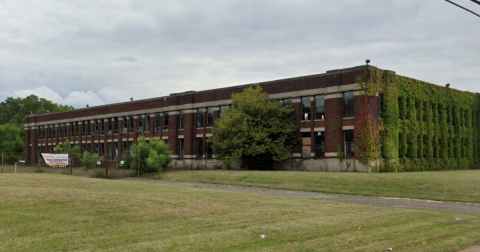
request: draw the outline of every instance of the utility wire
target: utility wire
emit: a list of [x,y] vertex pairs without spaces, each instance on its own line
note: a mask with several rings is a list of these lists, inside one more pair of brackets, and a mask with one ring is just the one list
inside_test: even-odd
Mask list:
[[[480,15],[466,8],[451,1],[447,0],[445,0],[445,1],[450,3],[469,12],[479,17],[480,17]],[[476,3],[480,4],[480,2],[476,0],[471,0],[474,1]]]
[[476,0],[471,0],[471,1],[480,5],[480,1]]

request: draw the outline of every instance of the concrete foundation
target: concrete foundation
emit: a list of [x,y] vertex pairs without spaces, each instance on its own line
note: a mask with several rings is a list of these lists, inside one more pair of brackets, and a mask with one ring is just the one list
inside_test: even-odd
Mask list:
[[[341,162],[335,158],[328,159],[296,159],[286,162],[276,162],[274,165],[274,170],[297,171],[323,171],[346,172],[368,172],[368,168],[361,164],[358,160],[347,158]],[[241,170],[241,162],[231,164],[227,167],[221,160],[215,159],[182,159],[184,160],[174,159],[167,168],[169,170],[209,170],[216,169]]]

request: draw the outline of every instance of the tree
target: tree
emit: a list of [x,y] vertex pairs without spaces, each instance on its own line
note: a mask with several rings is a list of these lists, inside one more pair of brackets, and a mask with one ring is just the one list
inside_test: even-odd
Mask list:
[[139,166],[141,172],[160,171],[170,163],[171,161],[170,155],[173,154],[169,150],[170,146],[161,140],[157,140],[153,139],[148,142],[146,141],[145,137],[141,136],[138,140],[137,144],[132,145],[131,149],[132,153],[132,161],[130,165],[135,167],[129,167],[135,169],[136,168],[136,164],[135,160],[139,160],[140,163]]
[[81,160],[83,169],[86,171],[87,171],[93,168],[97,165],[97,163],[99,160],[99,156],[95,153],[89,153],[88,151],[84,151],[83,155],[82,153],[82,158]]
[[33,94],[25,98],[17,98],[9,97],[4,101],[0,103],[0,124],[4,124],[8,123],[12,124],[19,125],[24,123],[24,116],[32,114],[43,114],[49,112],[56,112],[70,110],[74,110],[74,107],[66,105],[60,105],[44,98],[40,98]]
[[61,145],[57,145],[54,150],[54,153],[59,153],[68,154],[69,156],[70,174],[72,174],[71,171],[71,167],[76,164],[80,157],[80,153],[79,146],[77,145],[71,145],[71,142],[68,140]]
[[18,127],[14,125],[6,124],[4,125],[0,125],[0,150],[2,150],[6,152],[22,152],[24,148],[24,143],[22,140],[21,136],[22,130]]
[[293,109],[289,106],[285,107],[275,99],[270,99],[260,86],[246,88],[242,93],[232,94],[233,108],[226,111],[216,122],[213,132],[213,137],[208,140],[219,153],[219,158],[223,160],[227,164],[241,160],[251,169],[266,169],[270,168],[274,161],[282,161],[291,159],[292,156],[291,151],[292,144],[296,143],[297,139],[294,132],[298,129],[294,122]]

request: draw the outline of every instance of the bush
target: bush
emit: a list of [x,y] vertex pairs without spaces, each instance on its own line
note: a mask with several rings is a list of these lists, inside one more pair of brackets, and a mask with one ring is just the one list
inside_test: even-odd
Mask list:
[[95,153],[90,154],[89,152],[85,151],[82,156],[81,163],[82,161],[82,166],[85,171],[87,171],[93,168],[97,165],[97,163],[99,160],[99,156]]
[[21,156],[14,154],[9,154],[9,156],[8,154],[4,160],[4,163],[11,165],[14,165],[15,163],[19,163],[19,161],[21,157]]

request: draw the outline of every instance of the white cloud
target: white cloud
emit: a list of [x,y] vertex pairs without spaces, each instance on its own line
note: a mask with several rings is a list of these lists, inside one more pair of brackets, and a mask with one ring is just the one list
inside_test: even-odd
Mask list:
[[86,104],[89,104],[90,106],[103,105],[104,103],[100,97],[95,93],[89,90],[85,92],[86,91],[72,91],[64,98],[58,93],[51,89],[46,86],[42,86],[37,88],[32,89],[18,90],[14,91],[15,97],[19,97],[24,98],[32,94],[52,101],[59,104],[66,105],[70,105],[76,107],[76,108],[85,107]]
[[[51,99],[81,107],[96,100],[78,102],[77,97],[100,97],[102,102],[111,103],[156,97],[189,90],[202,90],[312,74],[364,64],[366,58],[372,59],[371,64],[380,68],[392,70],[398,74],[442,85],[449,82],[457,89],[479,92],[480,64],[478,60],[480,35],[478,18],[446,2],[440,1],[323,0],[275,1],[232,0],[172,1],[97,0],[71,1],[46,0],[42,1],[5,0],[6,4],[0,8],[0,101],[12,96],[16,90],[35,90],[41,86],[53,87],[56,91],[43,90]],[[480,5],[465,0],[465,6],[480,13]],[[74,96],[73,91],[84,92]],[[69,94],[76,97],[69,100]]]

